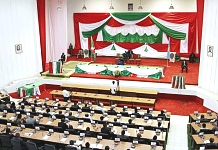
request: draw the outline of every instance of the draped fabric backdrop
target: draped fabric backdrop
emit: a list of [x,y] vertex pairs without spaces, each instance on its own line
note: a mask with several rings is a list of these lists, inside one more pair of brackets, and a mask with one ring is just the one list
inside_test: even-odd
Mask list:
[[117,47],[122,53],[126,50],[133,49],[133,51],[140,49],[142,51],[137,53],[147,55],[143,52],[166,52],[169,41],[171,46],[170,49],[172,51],[178,53],[184,56],[188,56],[192,52],[196,50],[196,13],[157,13],[133,12],[131,13],[74,13],[73,17],[74,21],[75,40],[75,53],[77,53],[79,49],[90,49],[91,45],[90,41],[92,36],[94,44],[96,50],[99,55],[110,56],[114,56],[117,52],[113,52],[109,50],[117,50]]
[[[67,54],[67,10],[67,4],[66,0],[58,0],[60,1],[52,0],[46,0],[46,45],[46,62],[50,61],[54,61],[59,60],[61,55],[64,51],[65,54]],[[61,7],[61,10],[57,10],[58,5],[59,6]]]

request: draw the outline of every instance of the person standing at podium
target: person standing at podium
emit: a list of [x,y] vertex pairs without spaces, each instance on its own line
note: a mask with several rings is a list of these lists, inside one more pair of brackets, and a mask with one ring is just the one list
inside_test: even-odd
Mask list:
[[64,99],[65,103],[66,102],[69,100],[70,96],[69,90],[68,92],[65,88],[62,92]]

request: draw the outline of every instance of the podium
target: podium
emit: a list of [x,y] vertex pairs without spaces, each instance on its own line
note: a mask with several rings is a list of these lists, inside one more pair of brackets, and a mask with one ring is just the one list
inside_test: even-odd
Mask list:
[[19,87],[17,93],[18,91],[18,96],[21,97],[27,97],[25,96],[31,97],[37,95],[41,95],[41,92],[39,92],[44,90],[44,87],[42,83],[38,82],[35,83],[27,84],[21,87]]
[[60,61],[50,61],[49,64],[49,73],[53,74],[62,73],[62,62]]

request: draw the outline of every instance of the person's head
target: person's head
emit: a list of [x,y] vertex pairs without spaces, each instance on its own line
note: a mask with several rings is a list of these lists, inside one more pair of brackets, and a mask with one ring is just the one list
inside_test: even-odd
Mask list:
[[214,138],[211,138],[209,139],[210,143],[214,143]]
[[206,124],[204,122],[202,125],[203,128],[206,128]]
[[74,141],[72,140],[70,140],[69,144],[72,145],[74,145]]
[[85,145],[86,148],[89,148],[90,147],[90,143],[88,142],[86,142]]
[[107,126],[106,122],[105,124],[104,122],[103,127],[106,128]]
[[77,102],[74,102],[74,106],[78,105],[77,104]]
[[21,114],[17,114],[17,119],[21,119],[22,117],[22,115]]
[[105,150],[110,150],[110,147],[109,146],[105,146]]
[[125,130],[122,130],[121,133],[121,135],[125,135]]
[[72,112],[69,112],[69,116],[72,116]]
[[161,124],[163,123],[159,122],[158,123],[158,127],[161,127]]
[[37,102],[37,100],[34,100],[35,105]]
[[16,137],[20,137],[20,133],[16,133],[15,136]]
[[50,108],[47,108],[46,111],[48,114],[50,112]]
[[23,105],[21,105],[21,109],[24,110],[25,108],[25,106]]
[[161,114],[164,114],[165,113],[164,110],[161,110]]
[[86,130],[88,132],[90,132],[90,127],[87,127]]
[[[15,106],[15,103],[13,102],[12,101],[11,106]],[[1,101],[0,100],[0,102],[1,102]]]
[[132,124],[132,119],[129,119],[128,122],[130,124]]
[[115,116],[114,121],[115,122],[117,122],[117,118]]
[[60,109],[59,114],[62,114],[62,111]]
[[115,84],[115,81],[112,81],[112,84]]
[[139,132],[137,135],[138,140],[139,139],[141,138],[141,134]]
[[12,133],[11,132],[10,128],[6,128],[6,134]]
[[157,136],[155,134],[153,137],[153,140],[157,140]]
[[202,119],[204,119],[204,115],[202,113],[201,118]]
[[64,53],[61,54],[64,55]]
[[61,118],[61,122],[65,122],[65,119],[63,118]]
[[104,118],[104,116],[101,116],[100,119],[102,122]]
[[89,114],[85,114],[85,117],[89,117]]

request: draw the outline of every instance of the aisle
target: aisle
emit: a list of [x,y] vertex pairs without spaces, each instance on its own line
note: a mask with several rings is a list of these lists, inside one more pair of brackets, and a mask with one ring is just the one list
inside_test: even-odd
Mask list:
[[166,150],[188,150],[187,132],[187,130],[188,116],[185,116],[171,115],[170,125],[170,129],[168,135],[168,140],[166,148]]

